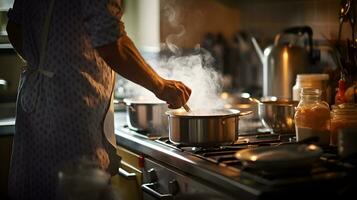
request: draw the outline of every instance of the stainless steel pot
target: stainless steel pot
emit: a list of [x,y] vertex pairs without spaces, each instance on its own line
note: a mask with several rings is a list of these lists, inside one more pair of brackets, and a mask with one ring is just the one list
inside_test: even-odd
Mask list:
[[252,112],[248,112],[242,113],[238,110],[232,109],[220,109],[218,110],[211,110],[204,112],[195,112],[195,111],[188,113],[182,110],[175,110],[167,111],[166,113],[169,119],[169,137],[170,141],[176,144],[191,146],[208,146],[217,145],[230,144],[236,141],[238,137],[239,116],[245,115]]
[[294,101],[285,101],[279,100],[275,101],[271,100],[264,100],[259,103],[258,110],[259,116],[263,125],[274,133],[282,134],[287,133],[295,133],[295,122],[294,124],[295,107],[297,106],[298,102]]
[[168,121],[167,117],[165,113],[168,109],[166,102],[156,101],[139,100],[129,99],[125,99],[123,100],[126,105],[126,117],[128,126],[131,130],[138,131],[146,131],[151,133],[151,134],[163,136],[164,135],[168,135]]

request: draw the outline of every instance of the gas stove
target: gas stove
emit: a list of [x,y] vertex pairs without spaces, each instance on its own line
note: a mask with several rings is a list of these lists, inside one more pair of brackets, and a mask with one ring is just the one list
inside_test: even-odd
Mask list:
[[304,198],[308,192],[311,197],[344,197],[349,194],[353,194],[357,188],[353,183],[356,177],[356,168],[354,162],[349,162],[340,159],[337,153],[337,148],[328,146],[322,147],[323,153],[319,160],[310,168],[298,170],[294,169],[286,173],[270,173],[245,166],[242,161],[235,157],[236,152],[243,149],[270,146],[296,144],[295,134],[274,134],[264,131],[253,131],[240,135],[239,139],[233,144],[221,146],[201,147],[195,147],[171,143],[168,136],[158,136],[154,134],[133,132],[126,127],[121,127],[116,131],[118,144],[137,152],[145,157],[145,166],[143,170],[144,178],[144,183],[142,187],[145,199],[157,199],[163,195],[172,198],[195,193],[202,194],[204,198],[211,195],[222,197],[217,199],[266,199],[275,198],[279,199],[290,198],[292,193],[297,198]]
[[318,161],[310,168],[297,171],[291,171],[288,173],[273,173],[255,169],[245,166],[241,160],[237,159],[235,155],[237,151],[244,149],[265,146],[273,146],[291,144],[295,144],[295,134],[287,134],[281,135],[266,133],[258,133],[239,137],[239,138],[234,144],[222,146],[216,146],[208,148],[196,147],[192,147],[174,144],[166,137],[159,138],[155,140],[156,142],[187,153],[207,161],[240,173],[242,177],[247,178],[268,186],[279,186],[292,184],[313,183],[343,179],[349,174],[347,173],[355,170],[355,166],[350,163],[341,161],[337,154],[337,149],[334,147],[323,147],[324,152]]

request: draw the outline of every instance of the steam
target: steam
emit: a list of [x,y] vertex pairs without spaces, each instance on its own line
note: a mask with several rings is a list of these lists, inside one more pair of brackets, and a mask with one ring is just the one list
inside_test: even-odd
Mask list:
[[[198,45],[187,56],[182,49],[177,47],[174,43],[180,39],[185,34],[185,30],[184,26],[179,24],[177,20],[179,14],[174,10],[172,5],[166,4],[164,7],[164,15],[168,20],[170,24],[177,32],[169,35],[161,46],[162,52],[168,52],[170,55],[159,57],[161,58],[148,59],[144,56],[149,64],[153,67],[158,74],[166,79],[177,80],[182,82],[186,85],[191,88],[192,92],[189,100],[187,103],[191,108],[192,110],[213,109],[219,109],[224,107],[224,103],[219,94],[222,89],[222,75],[213,69],[214,59],[210,53]],[[140,97],[146,99],[158,99],[150,92],[142,87],[130,82],[123,85],[123,90],[129,93],[133,97]]]
[[[165,78],[170,79],[178,80],[182,82],[186,85],[191,88],[192,92],[188,104],[193,110],[206,109],[210,108],[211,109],[223,108],[223,103],[218,95],[221,90],[222,79],[219,73],[218,73],[211,67],[207,67],[213,62],[212,56],[202,49],[200,52],[201,53],[187,56],[171,56],[168,60],[164,61],[161,60],[156,66],[160,67],[156,68],[157,72]],[[205,62],[208,65],[204,65]]]
[[181,55],[182,53],[181,49],[180,49],[175,45],[173,44],[175,43],[183,36],[185,35],[186,31],[184,26],[178,23],[178,20],[176,20],[180,17],[178,16],[179,12],[176,12],[173,7],[172,2],[170,3],[166,3],[164,6],[164,15],[168,20],[169,24],[175,29],[177,30],[177,32],[166,37],[165,44],[168,49],[176,55]]

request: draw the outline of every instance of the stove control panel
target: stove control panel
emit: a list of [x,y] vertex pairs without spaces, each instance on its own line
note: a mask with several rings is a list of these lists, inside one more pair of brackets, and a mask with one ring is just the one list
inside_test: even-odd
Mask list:
[[234,198],[227,196],[224,192],[218,191],[207,183],[204,183],[189,176],[172,167],[166,165],[153,160],[146,158],[145,163],[145,171],[143,175],[143,179],[144,183],[141,187],[143,191],[143,200],[156,199],[181,199],[179,198],[187,199],[203,197],[215,197],[215,199],[222,199],[229,200]]

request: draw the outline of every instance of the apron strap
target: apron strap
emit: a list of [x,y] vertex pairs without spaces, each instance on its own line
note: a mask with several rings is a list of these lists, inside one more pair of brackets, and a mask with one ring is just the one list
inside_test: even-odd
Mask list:
[[47,43],[50,24],[51,18],[53,11],[54,4],[55,0],[51,0],[49,6],[48,13],[46,16],[44,26],[41,35],[42,40],[41,43],[40,52],[40,56],[39,63],[37,71],[45,76],[50,78],[53,77],[54,73],[50,71],[44,69],[44,66],[46,57]]

